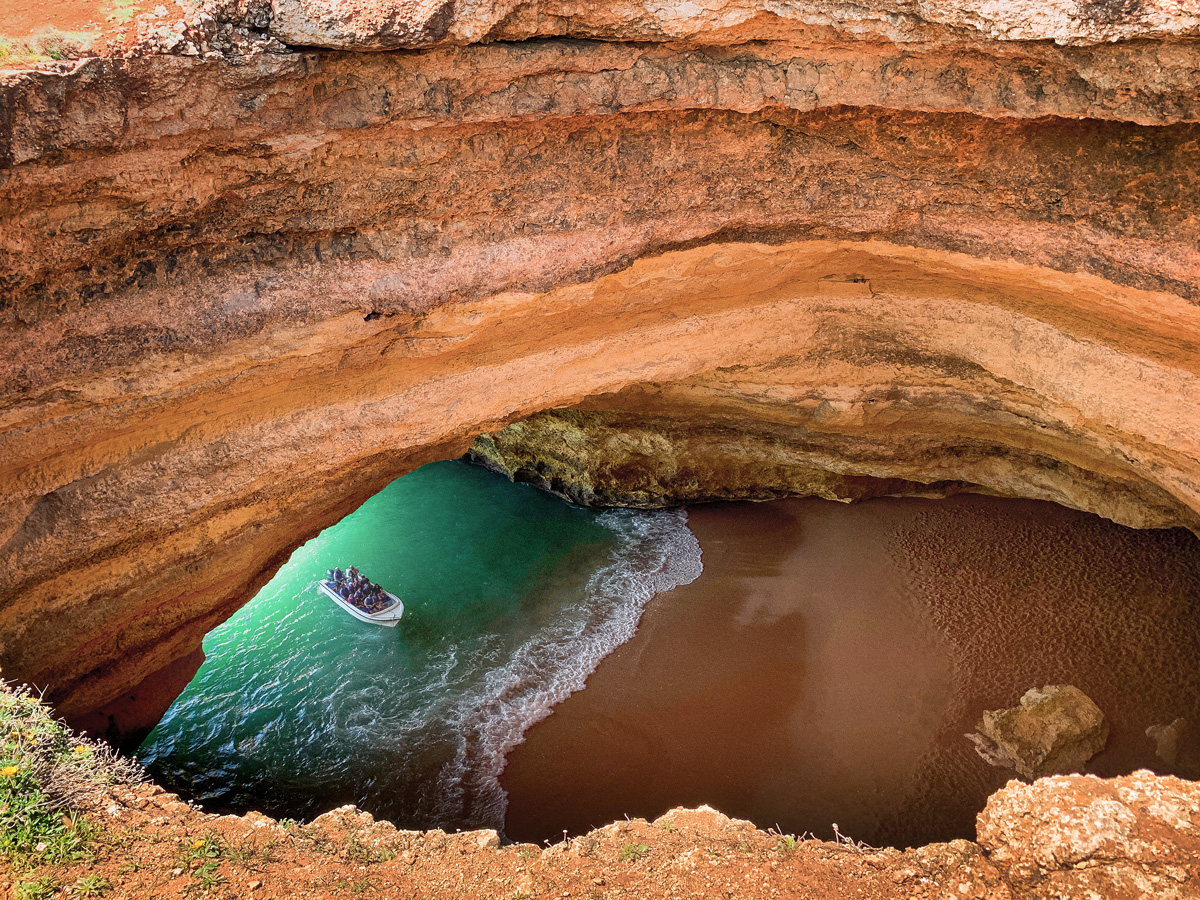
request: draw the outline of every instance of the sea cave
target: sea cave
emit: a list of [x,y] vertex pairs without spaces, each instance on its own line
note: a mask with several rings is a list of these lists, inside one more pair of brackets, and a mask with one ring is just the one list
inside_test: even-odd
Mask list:
[[[510,498],[479,504],[473,542],[517,525],[534,545],[542,529],[557,585],[568,593],[601,564],[553,542],[554,527],[615,541],[595,517],[692,526],[712,585],[699,572],[647,591],[639,626],[597,658],[552,714],[506,745],[510,822],[379,807],[400,829],[498,828],[505,841],[569,847],[622,816],[710,806],[844,849],[831,806],[813,800],[813,818],[769,822],[779,805],[800,808],[770,735],[738,758],[763,774],[756,789],[687,778],[735,734],[756,729],[745,697],[789,698],[763,715],[823,723],[805,735],[814,781],[862,774],[859,752],[892,739],[870,728],[870,709],[933,714],[903,691],[899,672],[928,688],[923,697],[970,698],[953,729],[986,710],[1016,706],[1027,689],[1103,675],[1090,691],[1112,719],[1111,750],[1086,774],[1007,783],[966,745],[958,764],[930,756],[928,766],[974,784],[972,800],[849,807],[840,821],[852,838],[918,855],[880,864],[890,874],[956,846],[970,889],[1015,896],[1184,896],[1200,882],[1200,775],[1190,737],[1163,758],[1144,730],[1195,719],[1197,535],[1200,535],[1200,15],[1185,2],[715,0],[709,4],[206,0],[138,19],[77,59],[6,62],[0,71],[0,677],[36,688],[45,704],[74,729],[131,752],[148,737],[166,760],[168,711],[200,671],[206,638],[254,619],[259,602],[313,548],[390,494],[441,476],[517,492],[528,519],[505,520]],[[1019,824],[1044,813],[1091,822],[1088,802],[1131,803],[1117,849],[1081,836],[1053,860],[1025,846]],[[307,818],[325,810],[204,788],[205,777],[164,763],[157,778],[214,811]],[[693,678],[721,705],[725,737],[707,737],[670,675],[707,652],[709,675]],[[685,612],[692,605],[743,647],[730,657],[763,658],[745,682]],[[647,776],[614,793],[609,781],[579,787],[581,753]],[[1161,858],[1133,847],[1148,808],[1192,811],[1153,821]],[[892,618],[871,600],[919,597],[930,619]],[[689,737],[659,773],[655,721]],[[819,701],[805,693],[821,673],[860,659],[863,681],[830,676]],[[662,703],[641,708],[628,686],[653,682]],[[326,798],[360,804],[366,795],[351,783]],[[454,499],[411,501],[445,517]],[[428,552],[460,552],[450,529]],[[985,765],[978,775],[954,775],[963,758]]]

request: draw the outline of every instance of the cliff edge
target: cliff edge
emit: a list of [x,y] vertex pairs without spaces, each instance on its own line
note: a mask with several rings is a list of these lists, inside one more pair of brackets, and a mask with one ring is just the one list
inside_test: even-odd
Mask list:
[[841,837],[833,844],[762,830],[709,808],[671,810],[653,822],[629,819],[547,846],[503,843],[495,831],[403,831],[349,805],[335,809],[306,824],[250,813],[244,816],[207,814],[147,781],[134,763],[115,759],[105,747],[72,735],[29,694],[0,683],[0,887],[19,897],[115,895],[132,898],[204,895],[266,897],[377,895],[419,898],[658,897],[688,896],[841,898],[850,892],[870,900],[928,897],[1023,898],[1177,898],[1191,896],[1200,873],[1200,791],[1195,784],[1142,772],[1108,781],[1088,776],[1059,776],[1027,785],[1014,781],[995,794],[978,818],[978,843],[961,840],[909,850],[878,850]]
[[1200,175],[1200,37],[1195,10],[1173,0],[719,2],[700,4],[226,2],[121,53],[0,74],[0,551],[0,663],[9,675],[48,688],[47,699],[74,722],[119,741],[143,734],[196,669],[203,635],[249,599],[299,544],[417,465],[476,449],[497,465],[585,502],[661,505],[726,496],[861,496],[970,490],[1051,500],[1138,527],[1200,527]]

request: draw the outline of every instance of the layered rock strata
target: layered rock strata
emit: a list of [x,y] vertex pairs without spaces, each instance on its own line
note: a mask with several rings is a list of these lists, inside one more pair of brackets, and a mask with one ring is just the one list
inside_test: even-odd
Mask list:
[[[877,9],[854,19],[840,5],[747,7],[720,26],[668,26],[641,16],[515,7],[475,37],[537,39],[474,45],[463,4],[441,36],[401,43],[457,45],[372,55],[319,51],[89,61],[0,77],[0,489],[7,500],[0,512],[0,661],[9,675],[44,685],[62,713],[120,731],[142,726],[127,699],[195,662],[201,636],[247,600],[296,546],[413,466],[464,452],[474,438],[549,409],[570,452],[492,440],[531,472],[590,454],[599,461],[570,496],[649,505],[715,496],[840,495],[968,489],[1051,499],[1138,526],[1200,526],[1200,311],[1199,44],[1189,15],[1147,2],[1137,15],[1074,12],[1065,32],[962,20],[967,5]],[[286,41],[287,3],[263,27]],[[612,436],[615,456],[594,453],[598,433]]]

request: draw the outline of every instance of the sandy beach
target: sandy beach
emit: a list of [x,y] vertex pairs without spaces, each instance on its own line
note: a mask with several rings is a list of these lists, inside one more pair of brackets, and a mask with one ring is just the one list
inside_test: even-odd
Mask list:
[[1028,687],[1072,682],[1094,698],[1111,722],[1110,743],[1088,770],[1106,776],[1142,767],[1195,775],[1196,740],[1173,766],[1158,759],[1144,729],[1182,716],[1197,724],[1200,708],[1200,542],[1184,531],[1138,532],[1046,503],[963,496],[943,501],[883,499],[850,506],[819,500],[707,505],[690,510],[690,525],[702,544],[704,572],[697,581],[652,600],[635,637],[604,660],[583,689],[559,705],[510,755],[502,781],[510,797],[505,832],[518,841],[560,838],[627,815],[654,817],[673,806],[705,803],[762,826],[830,838],[834,822],[843,834],[878,845],[905,845],[974,835],[974,815],[1012,773],[987,766],[964,738],[984,709],[1013,706]]

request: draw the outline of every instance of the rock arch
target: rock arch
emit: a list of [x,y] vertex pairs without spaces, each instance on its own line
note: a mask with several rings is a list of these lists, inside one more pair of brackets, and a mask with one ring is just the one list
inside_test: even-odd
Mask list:
[[0,79],[0,245],[4,400],[0,410],[0,553],[10,577],[0,592],[0,662],[6,674],[47,685],[60,711],[78,721],[136,728],[120,698],[186,679],[204,633],[243,604],[297,545],[406,470],[465,451],[478,433],[494,462],[578,496],[640,503],[809,491],[839,496],[972,489],[1052,499],[1134,525],[1200,528],[1200,420],[1192,409],[1200,366],[1200,188],[1196,178],[1198,50],[1188,31],[1095,47],[992,41],[936,21],[899,36],[892,25],[850,39],[828,23],[800,26],[774,17],[701,37],[687,31],[638,42],[625,25],[572,40],[537,31],[532,40],[380,54],[285,51],[235,59],[96,60]]

